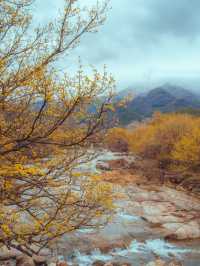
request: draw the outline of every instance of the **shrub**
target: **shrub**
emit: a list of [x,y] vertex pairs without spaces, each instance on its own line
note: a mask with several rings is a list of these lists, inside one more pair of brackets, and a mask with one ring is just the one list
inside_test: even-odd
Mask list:
[[129,148],[128,147],[129,132],[127,129],[121,128],[113,128],[108,131],[108,132],[105,139],[105,143],[108,148],[113,151],[123,152],[127,152]]

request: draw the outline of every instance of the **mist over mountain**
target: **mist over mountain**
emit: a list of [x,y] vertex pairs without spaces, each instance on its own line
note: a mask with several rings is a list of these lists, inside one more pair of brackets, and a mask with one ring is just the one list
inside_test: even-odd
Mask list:
[[[126,107],[121,107],[117,109],[116,114],[119,120],[119,123],[125,125],[135,120],[142,120],[148,117],[151,117],[154,112],[158,111],[166,113],[167,112],[173,112],[188,108],[196,109],[200,109],[200,96],[190,90],[178,86],[167,84],[162,85],[164,86],[157,87],[147,92],[136,95],[133,99],[129,101]],[[122,91],[120,95],[123,95]]]

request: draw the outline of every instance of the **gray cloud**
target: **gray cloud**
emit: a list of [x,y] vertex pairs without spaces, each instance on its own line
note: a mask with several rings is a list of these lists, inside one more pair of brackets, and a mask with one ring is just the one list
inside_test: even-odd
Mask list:
[[176,37],[191,37],[189,36],[195,37],[199,35],[200,17],[199,18],[200,1],[196,0],[180,0],[168,1],[150,0],[146,6],[146,9],[148,9],[148,14],[147,18],[144,22],[144,28],[157,35],[162,34],[168,34],[172,35]]
[[[175,82],[181,85],[198,87],[200,84],[200,55],[199,51],[200,43],[200,15],[199,17],[200,4],[200,0],[111,0],[112,9],[108,13],[108,17],[105,25],[100,28],[97,34],[88,35],[84,37],[79,47],[74,50],[73,54],[69,59],[70,64],[73,65],[79,55],[85,64],[92,64],[98,67],[106,64],[114,76],[120,89],[132,86],[146,87],[155,85],[166,82]],[[55,13],[55,7],[49,6],[50,0],[45,0],[42,4],[46,11],[46,15]],[[57,1],[57,7],[61,6],[62,0]],[[38,16],[44,14],[41,8]],[[90,4],[93,0],[84,1]]]

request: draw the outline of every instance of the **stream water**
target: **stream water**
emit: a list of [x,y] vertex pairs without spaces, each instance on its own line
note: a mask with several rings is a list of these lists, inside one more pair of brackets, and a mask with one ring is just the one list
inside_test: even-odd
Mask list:
[[[129,263],[134,266],[145,265],[150,261],[154,260],[158,257],[166,261],[169,261],[175,259],[182,262],[186,266],[200,266],[200,241],[180,241],[171,243],[165,240],[160,229],[153,226],[140,217],[135,214],[130,207],[132,203],[129,199],[123,199],[116,203],[117,207],[116,211],[111,220],[105,227],[97,230],[82,229],[63,238],[62,248],[59,251],[60,256],[66,260],[69,265],[89,266],[98,261],[105,261],[103,262],[114,261],[124,263]],[[100,161],[105,161],[120,157],[120,155],[106,152],[84,167],[96,172],[96,164]]]

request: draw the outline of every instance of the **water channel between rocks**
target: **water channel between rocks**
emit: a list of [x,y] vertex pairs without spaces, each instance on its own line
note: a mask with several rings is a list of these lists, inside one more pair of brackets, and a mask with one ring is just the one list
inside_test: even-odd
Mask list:
[[[181,261],[183,265],[196,266],[200,266],[200,240],[196,240],[190,241],[182,240],[171,242],[165,240],[165,235],[160,227],[148,222],[141,217],[136,210],[134,200],[127,197],[117,202],[116,203],[117,208],[110,222],[103,228],[97,230],[87,229],[82,229],[64,237],[61,244],[59,244],[59,254],[67,261],[69,265],[90,266],[96,261],[105,261],[103,262],[113,261],[127,263],[135,266],[144,265],[150,261],[155,260],[155,258],[160,257],[164,260],[167,261],[174,259]],[[88,169],[96,170],[95,166],[97,162],[111,160],[117,158],[121,158],[121,155],[108,152],[104,152],[104,153],[87,165]],[[120,188],[124,193],[138,191],[137,187],[129,187],[127,188]],[[140,192],[145,194],[145,191]]]

